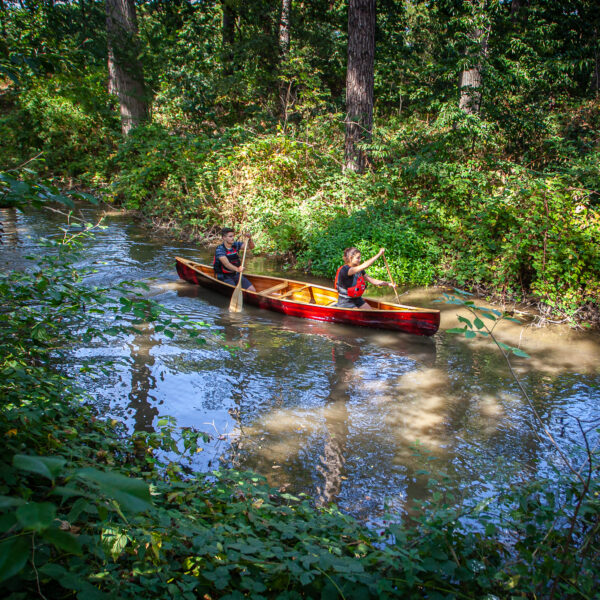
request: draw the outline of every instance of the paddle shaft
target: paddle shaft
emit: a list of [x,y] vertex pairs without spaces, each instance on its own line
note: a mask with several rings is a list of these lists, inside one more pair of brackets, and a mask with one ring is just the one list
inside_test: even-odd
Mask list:
[[393,287],[396,297],[398,303],[400,303],[399,297],[397,293],[396,287],[393,279],[391,273],[385,254],[383,254],[383,257],[390,281],[392,283]]
[[231,298],[229,309],[232,312],[241,312],[243,305],[242,280],[243,274],[243,269],[245,262],[246,252],[248,243],[247,239],[244,244],[244,248],[241,266],[242,270],[239,274],[239,278]]

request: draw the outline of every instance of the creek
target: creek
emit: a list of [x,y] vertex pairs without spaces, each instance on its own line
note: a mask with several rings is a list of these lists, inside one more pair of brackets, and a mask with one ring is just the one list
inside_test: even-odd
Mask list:
[[[445,289],[403,289],[402,303],[442,310],[441,330],[432,338],[303,320],[245,306],[239,315],[228,311],[229,299],[179,280],[175,268],[175,255],[211,263],[211,251],[189,242],[175,242],[134,224],[129,216],[109,212],[94,239],[86,242],[84,265],[96,269],[87,278],[91,284],[108,285],[124,280],[145,280],[152,298],[178,313],[207,324],[203,344],[185,337],[170,339],[146,327],[125,342],[78,347],[70,367],[91,394],[104,415],[124,421],[131,430],[155,430],[159,416],[171,415],[180,427],[195,427],[212,435],[191,464],[198,471],[211,471],[221,466],[256,471],[281,491],[310,494],[320,506],[331,502],[366,522],[378,522],[387,511],[406,512],[415,500],[429,498],[436,489],[452,490],[456,503],[490,497],[509,479],[552,475],[553,468],[564,468],[554,447],[548,443],[498,350],[489,339],[468,340],[445,331],[458,325],[457,314],[467,315],[458,306],[437,303]],[[557,325],[538,327],[533,323],[502,322],[496,327],[499,340],[527,351],[531,358],[511,358],[516,373],[561,449],[580,464],[584,430],[592,447],[597,443],[600,420],[600,334]],[[5,230],[0,251],[2,269],[20,268],[26,255],[39,248],[38,236],[54,237],[63,218],[37,210],[25,214],[6,209],[0,214]],[[285,269],[279,262],[256,256],[248,259],[247,271],[313,281],[330,286],[332,282]],[[103,362],[118,356],[127,360],[93,383],[78,375],[79,361],[92,357]],[[87,211],[90,221],[98,215],[96,209]]]

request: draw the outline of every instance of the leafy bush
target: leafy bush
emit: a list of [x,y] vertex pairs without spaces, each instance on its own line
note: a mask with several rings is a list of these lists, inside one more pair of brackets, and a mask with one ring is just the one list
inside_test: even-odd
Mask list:
[[[11,166],[18,162],[24,162],[40,154],[46,172],[54,176],[75,177],[88,184],[105,182],[107,158],[115,148],[119,129],[118,120],[110,105],[111,101],[106,91],[102,71],[89,71],[76,77],[69,75],[56,75],[50,79],[38,78],[18,96],[14,110],[4,117],[2,127],[17,128],[13,146],[3,147],[3,163]],[[22,127],[22,123],[28,123],[27,129]]]
[[[311,241],[304,259],[309,261],[314,272],[332,277],[343,262],[343,250],[347,247],[354,246],[358,248],[365,259],[375,255],[381,246],[386,248],[386,256],[395,282],[419,285],[427,285],[433,282],[438,272],[437,267],[440,252],[438,248],[427,240],[423,217],[400,202],[389,202],[384,204],[370,204],[367,208],[354,212],[349,216],[340,216],[335,219]],[[379,261],[369,268],[369,274],[388,281],[389,277],[383,261]]]

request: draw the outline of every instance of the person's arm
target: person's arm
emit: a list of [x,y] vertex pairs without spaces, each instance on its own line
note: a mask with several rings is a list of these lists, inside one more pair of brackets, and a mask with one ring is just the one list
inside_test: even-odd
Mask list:
[[395,287],[391,282],[382,281],[382,280],[375,279],[366,274],[365,275],[365,279],[370,283],[373,285],[380,287],[380,286]]
[[229,271],[238,272],[242,273],[242,268],[234,265],[225,257],[227,256],[221,256],[220,255],[219,260],[224,267]]
[[351,267],[348,271],[348,275],[351,276],[369,267],[384,253],[385,249],[381,248],[377,254],[371,258],[367,260],[360,265],[356,267]]

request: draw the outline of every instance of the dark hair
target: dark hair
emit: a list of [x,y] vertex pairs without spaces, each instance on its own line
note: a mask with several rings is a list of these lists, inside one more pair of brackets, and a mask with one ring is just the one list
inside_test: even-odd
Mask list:
[[230,233],[236,231],[233,229],[228,227],[224,227],[221,231],[221,237],[224,237]]
[[361,252],[355,247],[349,247],[344,250],[343,254],[344,264],[348,264],[351,257],[355,254]]

